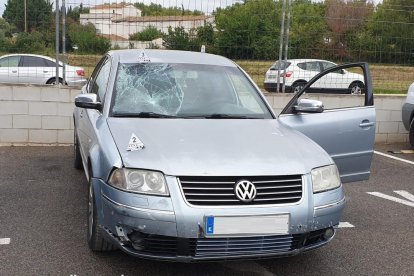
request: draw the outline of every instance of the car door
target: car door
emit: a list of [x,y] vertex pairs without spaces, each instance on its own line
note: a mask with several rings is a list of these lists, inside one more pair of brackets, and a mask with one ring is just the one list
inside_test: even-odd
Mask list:
[[[92,109],[79,109],[78,126],[78,133],[79,138],[81,153],[83,157],[83,160],[87,160],[87,156],[96,140],[95,130],[97,120],[102,116],[102,112],[98,110]],[[111,61],[109,57],[104,57],[98,64],[94,71],[88,84],[86,88],[86,93],[92,93],[97,94],[97,100],[104,105],[104,101],[110,72],[111,65]]]
[[18,83],[18,67],[21,56],[6,56],[2,58],[0,58],[0,82],[3,83]]
[[[278,120],[282,123],[295,129],[301,132],[319,144],[332,158],[338,167],[342,182],[351,182],[369,179],[375,134],[376,115],[373,100],[372,83],[367,63],[356,63],[347,65],[335,66],[317,75],[306,85],[302,91],[294,96],[279,116]],[[306,98],[315,99],[323,99],[323,95],[307,94],[306,91],[311,88],[317,81],[331,72],[352,67],[356,67],[362,69],[364,76],[367,90],[365,95],[342,95],[340,99],[332,99],[332,96],[324,99],[326,104],[325,108],[322,112],[308,113],[304,113],[295,111],[296,107],[302,99]]]
[[33,56],[22,56],[19,66],[19,83],[40,84],[45,84],[51,76],[50,73],[54,71],[51,71],[46,65],[45,59],[41,57]]

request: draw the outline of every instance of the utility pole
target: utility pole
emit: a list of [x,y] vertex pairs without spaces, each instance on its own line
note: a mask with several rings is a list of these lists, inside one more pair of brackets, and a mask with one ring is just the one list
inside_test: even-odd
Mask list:
[[59,86],[59,9],[59,0],[56,0],[56,6],[55,10],[56,14],[56,42],[55,40],[56,48],[56,69],[55,82],[56,86]]
[[27,32],[27,0],[24,0],[24,27],[26,34]]
[[284,40],[284,34],[285,26],[284,28],[285,18],[286,0],[283,0],[282,10],[281,25],[280,37],[279,54],[278,64],[277,79],[277,93],[281,92],[280,91],[280,76],[281,70],[280,72],[280,67],[282,63],[283,44]]
[[65,70],[66,62],[66,13],[65,0],[62,0],[62,49],[63,61],[62,74],[63,80],[63,84],[66,84],[66,74]]
[[[286,28],[285,51],[285,64],[287,64],[288,50],[289,42],[290,20],[291,22],[291,10],[292,0],[288,0],[288,11]],[[286,66],[284,67],[283,80],[283,85],[282,89],[284,93],[285,91],[285,86],[286,78],[285,80],[286,72]]]

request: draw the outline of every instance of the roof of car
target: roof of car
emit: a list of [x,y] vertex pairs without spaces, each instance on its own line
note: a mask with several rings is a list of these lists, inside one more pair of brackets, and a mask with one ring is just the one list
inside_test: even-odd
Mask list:
[[56,60],[52,58],[47,56],[33,54],[17,53],[15,54],[10,54],[2,56],[2,57],[15,56],[30,56],[43,58],[53,61],[54,61]]
[[118,50],[110,51],[108,54],[115,57],[118,57],[120,63],[136,63],[143,62],[143,60],[147,60],[154,63],[176,63],[197,64],[212,65],[225,66],[236,67],[237,65],[232,61],[224,57],[216,55],[206,53],[186,51],[168,50],[142,49],[130,49],[128,50]]
[[325,62],[332,62],[330,61],[318,59],[290,59],[286,61],[294,63],[307,62],[312,62],[316,61]]

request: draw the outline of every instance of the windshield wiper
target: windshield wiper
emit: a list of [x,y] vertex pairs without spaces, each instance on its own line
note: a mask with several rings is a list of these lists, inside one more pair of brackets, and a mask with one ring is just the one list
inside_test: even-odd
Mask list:
[[[214,113],[214,114],[202,115],[198,116],[201,118],[212,119],[264,119],[261,117],[250,117],[245,115],[229,114]],[[185,116],[184,118],[186,118]]]
[[113,116],[116,117],[127,117],[144,118],[180,118],[178,117],[173,115],[161,114],[153,112],[140,112],[138,113],[114,113]]

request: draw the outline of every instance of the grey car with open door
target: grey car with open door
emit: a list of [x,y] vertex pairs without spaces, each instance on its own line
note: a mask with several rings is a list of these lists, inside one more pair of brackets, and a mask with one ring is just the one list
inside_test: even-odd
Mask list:
[[[89,81],[75,101],[74,119],[75,133],[75,167],[84,169],[89,184],[88,219],[88,243],[92,251],[109,251],[117,248],[136,257],[187,262],[196,261],[276,257],[293,255],[328,244],[334,237],[345,203],[342,182],[368,179],[374,139],[375,117],[369,72],[366,64],[355,64],[364,72],[366,88],[363,95],[349,95],[348,102],[358,105],[331,109],[326,107],[332,100],[322,103],[313,99],[318,95],[303,92],[327,72],[322,73],[309,82],[302,92],[295,95],[280,116],[276,115],[260,90],[246,73],[231,60],[211,54],[179,51],[151,50],[121,50],[108,52],[98,64]],[[330,70],[350,69],[345,65]]]

